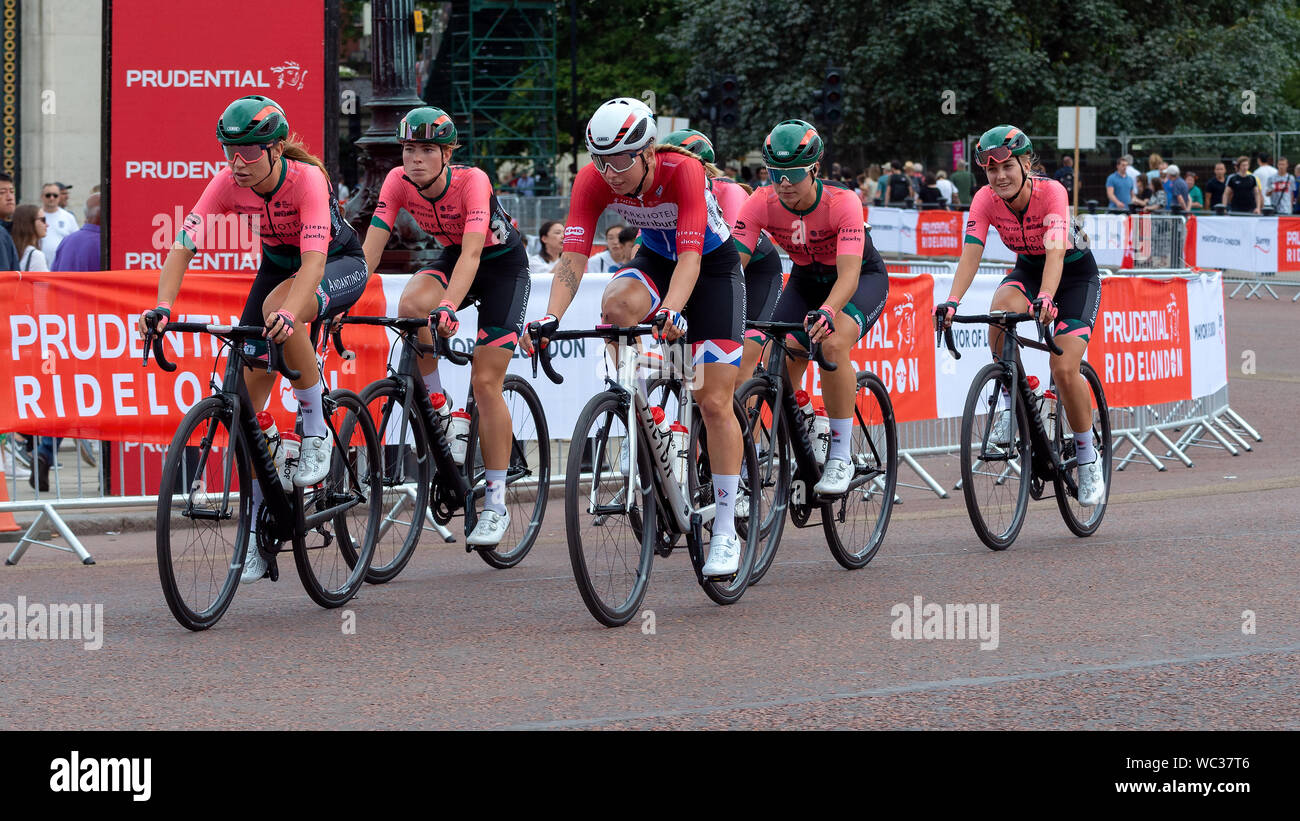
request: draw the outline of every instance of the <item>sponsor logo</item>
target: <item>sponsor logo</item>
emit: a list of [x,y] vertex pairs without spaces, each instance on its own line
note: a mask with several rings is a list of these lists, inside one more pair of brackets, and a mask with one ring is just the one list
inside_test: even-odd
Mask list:
[[274,66],[270,70],[278,76],[277,88],[289,87],[299,90],[304,89],[305,78],[308,73],[295,61],[289,60],[278,66]]
[[563,232],[563,237],[579,239],[585,235],[585,229],[581,226],[566,226]]
[[914,344],[915,336],[915,307],[912,294],[908,293],[904,295],[905,302],[896,306],[894,312],[897,323],[896,328],[896,336],[900,349],[909,348]]

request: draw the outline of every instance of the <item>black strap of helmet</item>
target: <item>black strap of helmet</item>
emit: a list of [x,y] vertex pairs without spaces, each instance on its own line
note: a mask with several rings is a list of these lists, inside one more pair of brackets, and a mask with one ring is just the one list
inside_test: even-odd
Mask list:
[[639,198],[646,179],[649,174],[649,157],[646,156],[645,151],[649,149],[649,144],[646,148],[642,150],[642,158],[645,162],[645,169],[636,189],[632,192],[631,196]]

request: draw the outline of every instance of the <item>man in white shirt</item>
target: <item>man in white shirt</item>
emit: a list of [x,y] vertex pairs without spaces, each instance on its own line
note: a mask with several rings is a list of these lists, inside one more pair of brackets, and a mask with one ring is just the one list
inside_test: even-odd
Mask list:
[[589,258],[586,273],[611,273],[616,271],[628,262],[634,254],[637,230],[617,223],[606,230],[606,250]]
[[943,203],[945,207],[950,207],[953,203],[953,196],[956,191],[955,185],[947,179],[947,172],[940,168],[936,173],[936,184],[941,193]]
[[1272,178],[1278,174],[1278,169],[1272,165],[1272,156],[1266,153],[1260,155],[1259,165],[1253,173],[1258,181],[1260,190],[1267,196]]
[[1141,176],[1141,173],[1135,168],[1132,154],[1125,154],[1122,158],[1127,164],[1125,173],[1136,186],[1137,179]]
[[42,206],[47,228],[46,236],[42,241],[41,249],[47,260],[53,260],[59,244],[63,238],[70,235],[79,229],[78,223],[72,214],[58,205],[62,192],[59,183],[47,183],[42,188]]

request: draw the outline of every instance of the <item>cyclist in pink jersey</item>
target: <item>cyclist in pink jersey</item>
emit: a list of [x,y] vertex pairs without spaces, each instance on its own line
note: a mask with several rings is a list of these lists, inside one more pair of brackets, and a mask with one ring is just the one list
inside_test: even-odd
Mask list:
[[[444,249],[432,265],[416,273],[407,284],[399,304],[400,317],[429,317],[429,328],[419,335],[429,343],[433,329],[447,339],[459,329],[456,311],[478,302],[478,330],[471,375],[472,389],[480,417],[486,484],[484,509],[466,543],[474,547],[498,546],[511,524],[504,498],[513,425],[503,393],[503,380],[521,331],[530,291],[528,263],[521,236],[493,192],[489,178],[481,169],[449,164],[458,145],[456,126],[447,114],[438,108],[423,107],[411,110],[399,123],[397,137],[403,148],[403,165],[392,169],[386,177],[363,245],[368,264],[377,265],[400,210],[406,210]],[[417,360],[429,392],[442,392],[435,361],[427,357]]]
[[[1031,305],[1042,323],[1052,322],[1060,355],[1051,355],[1052,378],[1066,410],[1074,435],[1079,468],[1079,503],[1093,507],[1104,498],[1105,486],[1102,462],[1097,457],[1092,431],[1091,389],[1079,370],[1099,308],[1101,285],[1095,259],[1071,221],[1065,189],[1058,181],[1029,174],[1036,159],[1028,136],[1014,126],[1004,125],[988,130],[976,145],[976,160],[986,171],[990,184],[974,194],[967,223],[965,243],[948,300],[935,309],[937,318],[947,324],[973,280],[981,260],[989,226],[995,227],[1001,240],[1018,255],[1015,267],[1001,282],[992,300],[991,311],[1021,312]],[[999,445],[1011,442],[1010,394],[1004,389],[990,439]],[[990,327],[990,345],[995,355],[1001,350],[1002,330]]]
[[[209,231],[215,217],[233,213],[251,218],[261,241],[262,260],[240,320],[243,325],[266,323],[266,337],[284,345],[285,362],[302,375],[294,385],[304,432],[295,482],[301,488],[322,482],[330,467],[332,446],[322,408],[323,389],[313,350],[321,319],[342,313],[360,297],[369,275],[356,233],[341,217],[324,165],[291,136],[284,111],[271,99],[255,94],[231,102],[218,121],[217,134],[230,164],[214,177],[181,228],[161,270],[156,307],[143,313],[138,324],[142,336],[152,325],[159,329],[165,327],[189,264],[198,249],[210,240]],[[254,407],[264,408],[277,376],[262,369],[245,369],[245,381]],[[250,539],[241,581],[252,582],[264,577],[268,566],[254,539]],[[245,355],[265,355],[266,342],[247,343]],[[252,491],[255,523],[262,501],[260,484],[255,483]]]
[[[736,373],[741,357],[745,293],[740,265],[727,225],[710,190],[700,157],[680,147],[656,144],[656,121],[648,106],[636,99],[616,98],[601,105],[588,123],[585,142],[594,162],[580,170],[574,182],[562,253],[556,266],[547,315],[535,323],[544,335],[553,331],[576,294],[590,254],[595,224],[607,206],[618,213],[627,225],[641,229],[642,244],[637,254],[606,286],[602,300],[603,322],[627,326],[653,318],[663,323],[663,337],[671,341],[684,336],[692,346],[698,378],[694,397],[708,432],[708,448],[716,505],[708,558],[701,572],[708,577],[730,576],[738,570],[741,546],[733,523],[742,454],[741,428],[732,408]],[[523,337],[524,351],[531,353],[531,339]]]
[[[771,321],[782,287],[781,260],[769,236],[763,231],[749,260],[744,266],[746,301],[746,321]],[[664,144],[680,146],[692,151],[704,162],[709,175],[709,185],[722,210],[725,221],[734,230],[742,208],[753,190],[750,186],[730,180],[714,165],[715,155],[712,144],[704,134],[689,128],[670,133],[664,140]],[[762,350],[763,334],[757,330],[747,329],[744,334],[745,341],[742,359],[737,376],[737,389],[751,377]]]
[[[845,494],[854,473],[850,449],[857,382],[849,351],[877,321],[887,302],[889,282],[886,266],[866,233],[860,200],[848,189],[815,178],[825,145],[814,127],[800,119],[780,122],[765,139],[763,155],[772,185],[758,189],[747,199],[735,227],[735,242],[746,265],[763,229],[790,255],[793,264],[789,279],[777,302],[773,319],[780,322],[804,321],[808,332],[795,335],[798,344],[820,343],[825,358],[838,366],[836,370],[819,374],[832,437],[822,477],[813,490],[821,496]],[[802,382],[808,359],[789,360],[789,374],[795,385]]]

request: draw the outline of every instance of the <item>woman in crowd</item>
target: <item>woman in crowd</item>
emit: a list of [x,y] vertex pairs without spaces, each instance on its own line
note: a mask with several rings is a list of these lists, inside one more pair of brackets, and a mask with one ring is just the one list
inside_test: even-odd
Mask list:
[[529,273],[547,273],[551,272],[560,255],[563,241],[564,224],[558,221],[549,220],[542,223],[539,235],[540,247],[537,254],[529,255]]

